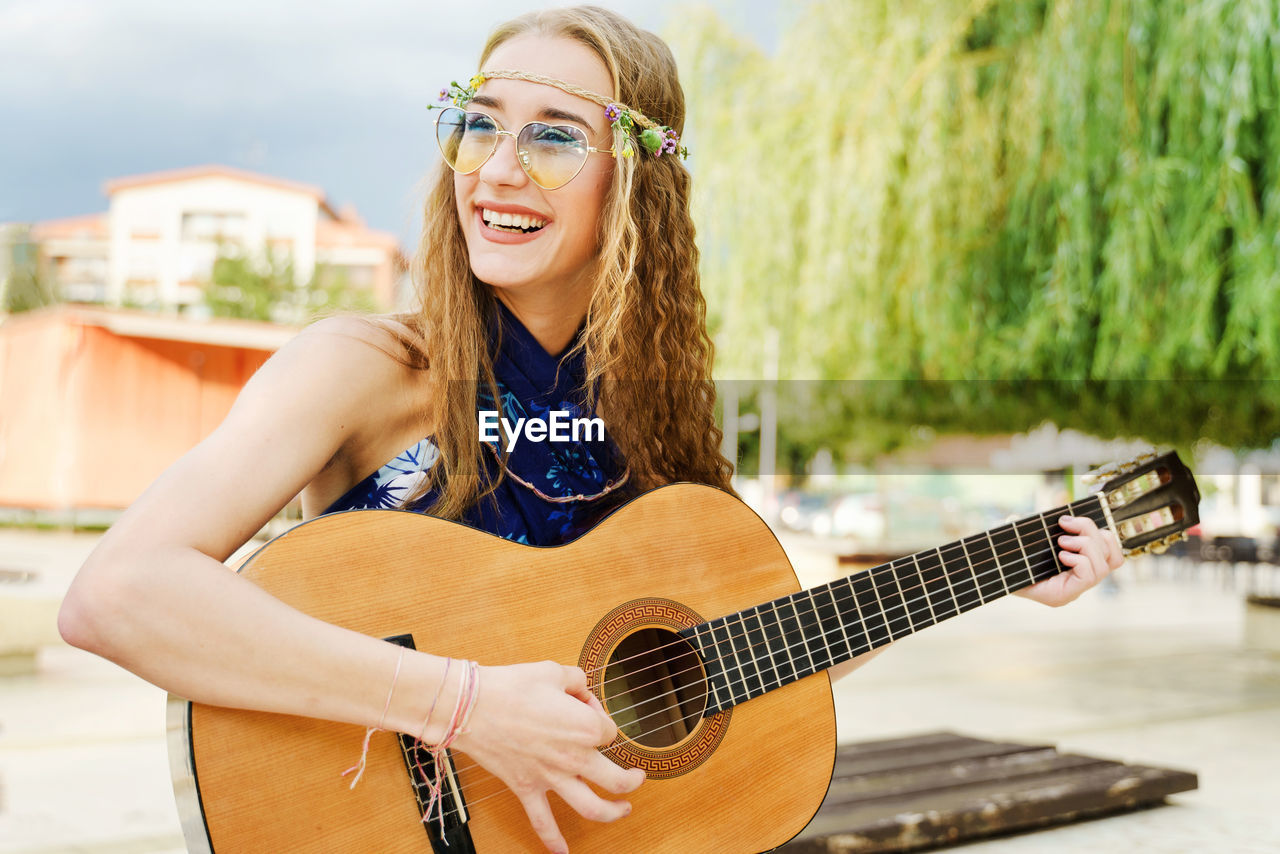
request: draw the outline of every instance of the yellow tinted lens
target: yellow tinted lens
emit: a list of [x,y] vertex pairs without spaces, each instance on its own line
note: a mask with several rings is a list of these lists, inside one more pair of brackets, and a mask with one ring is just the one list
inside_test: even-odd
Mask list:
[[482,165],[494,150],[497,137],[497,126],[491,118],[481,113],[466,112],[454,106],[443,110],[436,124],[437,140],[441,151],[447,162],[454,170],[466,174],[474,171]]
[[525,126],[519,134],[518,147],[522,165],[535,183],[546,189],[555,189],[565,184],[577,175],[584,165],[589,153],[585,134],[580,129],[570,126],[552,126],[535,122]]

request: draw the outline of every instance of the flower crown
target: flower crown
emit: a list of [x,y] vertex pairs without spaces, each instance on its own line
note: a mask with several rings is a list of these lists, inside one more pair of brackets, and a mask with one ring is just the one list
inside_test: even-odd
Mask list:
[[[488,79],[514,79],[550,85],[577,96],[585,98],[604,107],[606,119],[613,129],[622,133],[625,139],[621,156],[632,157],[635,153],[633,138],[637,137],[641,147],[655,157],[674,153],[684,159],[688,159],[688,149],[679,145],[679,134],[669,126],[658,124],[639,111],[572,84],[557,79],[520,71],[497,70],[484,71],[472,76],[465,87],[455,81],[440,90],[439,102],[451,101],[455,106],[462,107],[475,98],[479,87]],[[437,105],[429,105],[428,109],[435,109]]]

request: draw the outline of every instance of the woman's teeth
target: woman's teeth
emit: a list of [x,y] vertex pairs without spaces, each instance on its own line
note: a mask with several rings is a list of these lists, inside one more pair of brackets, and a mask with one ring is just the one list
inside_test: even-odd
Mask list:
[[495,229],[514,232],[527,233],[541,229],[547,224],[546,220],[533,215],[515,214],[481,209],[482,218],[485,224]]

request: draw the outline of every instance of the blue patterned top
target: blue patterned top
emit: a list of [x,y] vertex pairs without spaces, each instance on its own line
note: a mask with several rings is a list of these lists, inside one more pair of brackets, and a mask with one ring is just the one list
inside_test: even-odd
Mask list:
[[[564,411],[567,419],[591,417],[582,392],[585,370],[581,353],[568,357],[550,355],[500,302],[493,329],[494,368],[501,405],[496,407],[486,389],[480,392],[477,410],[496,410],[513,425],[517,418],[550,420],[552,411]],[[503,477],[494,495],[473,506],[459,521],[506,538],[533,545],[556,545],[578,537],[634,493],[626,487],[595,501],[548,502],[511,477]],[[533,441],[522,435],[506,458],[507,469],[550,497],[596,494],[622,474],[620,455],[610,439],[580,435],[577,441]],[[440,456],[437,446],[427,436],[369,475],[326,509],[325,513],[366,509],[403,509],[421,512],[437,497],[433,490],[409,507],[403,502],[419,485]],[[485,457],[495,477],[501,469],[496,455]]]

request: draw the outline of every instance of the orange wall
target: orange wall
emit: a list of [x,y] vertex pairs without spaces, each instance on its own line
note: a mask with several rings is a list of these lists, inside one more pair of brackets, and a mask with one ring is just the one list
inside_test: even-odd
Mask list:
[[0,330],[0,505],[50,507],[63,489],[63,477],[72,464],[61,450],[70,437],[63,432],[69,423],[65,415],[69,407],[67,399],[67,367],[79,344],[78,329],[31,316],[8,319]]
[[70,316],[48,317],[40,324],[33,318],[0,330],[0,505],[39,509],[122,508],[132,502],[159,473],[215,428],[226,414],[243,384],[271,353],[264,351],[169,340],[123,337],[97,326],[83,325]]

